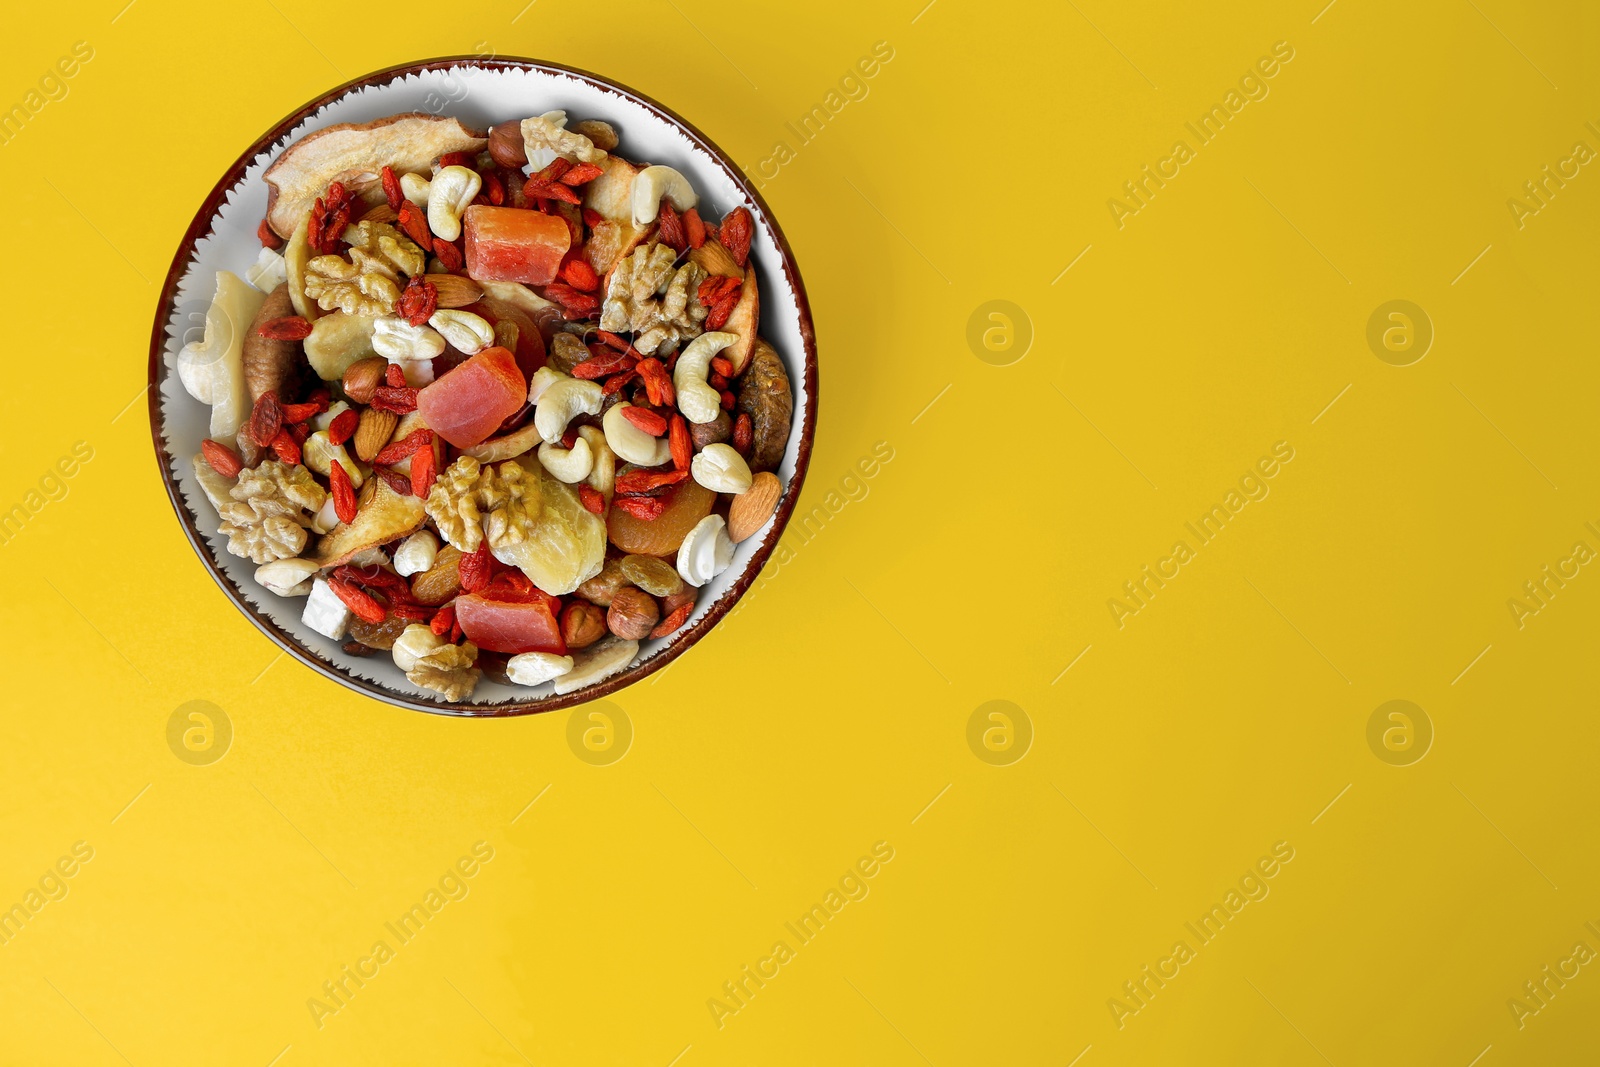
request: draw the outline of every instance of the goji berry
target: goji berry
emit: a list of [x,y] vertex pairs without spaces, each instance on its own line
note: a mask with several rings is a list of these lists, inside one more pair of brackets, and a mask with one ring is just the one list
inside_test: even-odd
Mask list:
[[282,420],[285,425],[301,424],[326,410],[326,406],[320,407],[314,402],[303,402],[305,403],[282,405]]
[[557,181],[569,170],[573,167],[573,162],[562,157],[556,157],[547,166],[531,175],[529,181],[545,184]]
[[724,218],[720,230],[720,241],[727,249],[734,261],[741,267],[746,265],[753,233],[753,221],[749,212],[743,207],[738,207]]
[[342,463],[335,461],[330,464],[329,480],[337,516],[342,524],[354,521],[358,511],[357,497],[350,477]]
[[574,189],[559,182],[542,182],[535,176],[524,183],[523,190],[525,196],[542,200],[557,200],[576,205],[581,204],[582,198]]
[[388,386],[397,388],[406,386],[403,368],[396,363],[389,363],[385,369],[385,381]]
[[359,618],[370,625],[379,625],[385,620],[387,613],[382,605],[369,594],[348,582],[338,578],[330,578],[327,583],[331,591]]
[[593,229],[606,219],[599,212],[587,207],[582,208],[581,215],[583,223]]
[[275,250],[282,247],[284,242],[271,227],[269,221],[264,218],[258,228],[257,235],[260,242],[264,247]]
[[300,463],[302,458],[302,451],[299,442],[290,431],[288,426],[281,428],[271,442],[272,447],[282,462],[292,466]]
[[750,412],[742,412],[735,422],[732,432],[732,445],[739,454],[743,456],[748,455],[753,439],[753,422]]
[[462,589],[469,593],[478,592],[487,586],[492,576],[492,558],[487,540],[483,540],[473,553],[463,555],[459,561],[458,568]]
[[682,216],[689,248],[696,249],[702,247],[706,239],[706,227],[699,215],[697,208],[692,207]]
[[440,169],[451,166],[468,166],[473,157],[468,152],[451,152],[443,154],[439,157],[438,165]]
[[[419,327],[425,324],[437,308],[437,288],[420,274],[411,277],[396,304],[396,314],[404,319],[413,327]],[[404,385],[403,375],[400,384]]]
[[577,364],[572,368],[572,375],[577,378],[591,380],[607,377],[633,368],[638,360],[623,353],[612,353],[607,355],[598,355]]
[[333,445],[341,445],[348,441],[358,427],[360,419],[359,414],[356,409],[348,408],[331,420],[328,428],[329,440]]
[[415,497],[426,499],[435,479],[437,471],[435,453],[432,447],[427,447],[420,450],[413,456],[410,471],[412,493]]
[[599,279],[592,267],[584,258],[576,257],[568,260],[562,269],[561,276],[575,288],[587,292],[592,292],[599,288]]
[[660,488],[678,484],[686,480],[690,473],[686,470],[676,470],[668,472],[660,472],[648,470],[634,470],[616,477],[614,485],[617,493],[630,495],[647,493]]
[[462,251],[453,243],[440,238],[434,238],[432,244],[433,249],[436,256],[449,272],[455,272],[460,271],[464,264],[464,257]]
[[596,515],[603,515],[605,508],[605,501],[603,495],[596,489],[586,484],[579,486],[580,499],[585,509]]
[[202,452],[207,462],[216,472],[224,477],[232,478],[237,477],[243,467],[242,461],[234,451],[225,444],[206,438],[202,443]]
[[675,414],[671,419],[669,438],[670,449],[675,468],[679,470],[689,470],[693,452],[692,440],[687,421],[681,414]]
[[611,396],[619,392],[632,380],[637,377],[637,370],[631,367],[627,370],[607,379],[602,388],[603,396]]
[[585,317],[592,314],[601,307],[598,297],[580,291],[567,284],[554,283],[545,287],[544,293],[545,297],[561,305],[568,319]]
[[667,502],[664,498],[640,496],[619,496],[613,499],[613,506],[642,521],[652,521],[657,518],[664,512]]
[[725,325],[739,301],[740,294],[739,290],[729,290],[716,304],[708,314],[702,327],[708,332],[718,330]]
[[482,178],[484,193],[489,204],[496,206],[503,206],[505,199],[505,186],[498,174],[491,171],[483,174]]
[[414,431],[401,440],[387,445],[374,456],[373,463],[386,466],[393,465],[401,462],[433,444],[434,432],[425,426]]
[[632,346],[630,342],[616,334],[600,328],[595,333],[601,342],[619,351],[632,352]]
[[723,390],[720,395],[720,401],[721,407],[725,410],[732,410],[736,402],[736,398],[732,392],[727,390]]
[[684,603],[674,610],[651,631],[650,636],[654,638],[661,638],[667,636],[681,627],[693,610],[694,603]]
[[398,209],[398,222],[401,229],[417,244],[425,250],[433,246],[433,238],[423,213],[412,201],[405,200]]
[[722,373],[713,370],[707,377],[707,384],[716,390],[720,391],[728,385],[728,380]]
[[455,620],[456,612],[455,605],[451,603],[444,606],[435,613],[429,625],[434,635],[441,637],[448,633]]
[[416,410],[418,389],[381,386],[374,391],[374,396],[370,406],[382,410],[400,414],[406,414]]
[[735,373],[731,361],[724,357],[719,355],[712,358],[710,365],[713,370],[725,378],[731,379]]
[[564,184],[571,186],[581,185],[593,180],[605,173],[604,169],[595,164],[589,163],[581,163],[574,166],[569,170],[562,174],[559,180]]
[[247,428],[248,435],[260,448],[267,448],[277,435],[283,424],[282,408],[276,392],[269,390],[256,400]]
[[405,198],[398,178],[390,166],[384,165],[380,174],[382,186],[389,207],[397,212]]
[[688,241],[681,219],[668,197],[663,197],[660,202],[658,212],[659,228],[658,235],[661,242],[681,253],[688,247]]
[[663,417],[648,408],[633,406],[629,406],[621,409],[623,417],[634,426],[653,437],[659,437],[667,432],[667,422]]

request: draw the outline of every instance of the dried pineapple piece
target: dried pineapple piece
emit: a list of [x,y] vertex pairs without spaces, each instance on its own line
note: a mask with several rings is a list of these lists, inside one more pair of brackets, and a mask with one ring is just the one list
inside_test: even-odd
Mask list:
[[[560,596],[573,592],[581,584],[599,573],[603,565],[607,542],[605,522],[584,508],[575,489],[561,482],[538,465],[537,459],[529,457],[524,482],[537,482],[542,504],[535,521],[525,526],[518,538],[506,537],[497,544],[490,540],[495,557],[502,562],[519,567],[538,588],[551,595]],[[517,466],[521,461],[511,461],[503,466]]]

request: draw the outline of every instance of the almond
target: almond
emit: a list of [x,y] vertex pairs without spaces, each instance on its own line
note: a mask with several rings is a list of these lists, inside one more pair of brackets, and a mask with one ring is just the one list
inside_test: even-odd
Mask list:
[[354,447],[358,457],[365,462],[370,462],[388,442],[399,420],[399,416],[395,413],[372,408],[362,410],[359,423],[353,437]]
[[754,475],[750,488],[733,499],[728,516],[728,535],[736,543],[741,542],[756,533],[766,522],[776,509],[782,490],[782,484],[772,472],[762,472]]
[[392,224],[398,220],[398,212],[389,206],[387,202],[381,202],[371,207],[362,215],[358,221],[365,221]]
[[443,273],[426,274],[426,280],[433,285],[437,293],[437,308],[446,309],[462,308],[477,302],[483,297],[483,289],[477,282],[465,276]]
[[352,401],[359,404],[369,404],[374,397],[376,388],[384,383],[387,366],[387,360],[382,357],[372,356],[355,361],[344,371],[341,384],[347,397]]

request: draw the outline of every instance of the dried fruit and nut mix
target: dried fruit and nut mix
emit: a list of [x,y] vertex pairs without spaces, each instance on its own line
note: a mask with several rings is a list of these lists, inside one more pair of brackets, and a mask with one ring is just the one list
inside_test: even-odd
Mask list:
[[750,261],[753,219],[744,206],[707,220],[691,183],[675,169],[623,159],[614,128],[554,111],[476,132],[454,119],[412,115],[326,129],[297,141],[268,169],[269,211],[259,230],[263,250],[247,281],[220,271],[204,337],[179,353],[176,370],[190,395],[211,407],[210,436],[194,460],[197,481],[216,509],[229,552],[257,563],[256,582],[275,595],[306,598],[303,622],[356,655],[387,652],[412,683],[455,702],[469,697],[481,676],[568,693],[628,667],[644,641],[669,638],[692,614],[698,590],[730,565],[735,544],[764,528],[783,492],[777,475],[794,413],[790,382],[776,350],[757,335],[760,292]]

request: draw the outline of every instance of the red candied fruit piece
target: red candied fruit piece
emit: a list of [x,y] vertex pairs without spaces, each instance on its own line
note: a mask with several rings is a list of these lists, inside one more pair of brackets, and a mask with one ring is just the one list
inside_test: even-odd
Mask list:
[[527,383],[512,352],[502,347],[491,347],[478,353],[421,390],[417,398],[418,409],[427,425],[456,448],[470,448],[489,438],[506,419],[524,404],[527,394]]
[[537,285],[546,285],[554,280],[571,245],[571,233],[564,219],[533,210],[476,204],[467,209],[464,216],[465,254],[468,275],[475,280],[511,281]]

